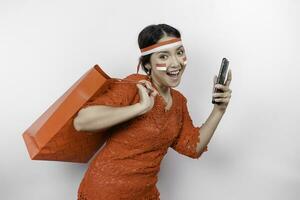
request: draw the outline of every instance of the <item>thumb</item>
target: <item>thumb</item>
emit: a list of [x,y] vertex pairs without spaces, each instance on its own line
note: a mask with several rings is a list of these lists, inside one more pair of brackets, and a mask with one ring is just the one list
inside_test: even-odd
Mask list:
[[144,97],[148,94],[147,90],[144,86],[139,83],[136,84],[139,90],[139,95]]
[[213,88],[212,92],[214,92],[216,81],[217,83],[217,75],[215,75],[213,79]]
[[139,95],[142,96],[142,86],[140,84],[136,84],[136,86],[137,86],[139,91]]

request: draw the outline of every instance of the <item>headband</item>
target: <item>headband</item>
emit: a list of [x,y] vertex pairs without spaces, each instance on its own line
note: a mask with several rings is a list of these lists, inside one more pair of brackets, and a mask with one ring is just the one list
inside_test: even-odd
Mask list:
[[143,56],[156,52],[160,51],[164,49],[170,48],[176,46],[181,45],[182,43],[180,38],[176,38],[172,39],[165,41],[149,46],[142,49],[141,50],[141,55]]
[[[144,48],[140,49],[141,51],[141,56],[149,55],[149,54],[160,51],[166,49],[176,46],[181,45],[182,43],[181,38],[174,38],[169,40],[168,40],[154,44]],[[141,62],[141,60],[140,60],[137,67],[137,73],[138,73]]]

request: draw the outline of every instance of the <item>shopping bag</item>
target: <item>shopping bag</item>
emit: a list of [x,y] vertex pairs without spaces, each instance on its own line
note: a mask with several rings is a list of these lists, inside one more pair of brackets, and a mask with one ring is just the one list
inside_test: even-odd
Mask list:
[[102,147],[109,135],[105,131],[99,132],[76,131],[73,125],[73,119],[77,116],[77,112],[83,107],[88,100],[100,94],[109,85],[111,78],[97,65],[96,65],[90,69],[78,80],[58,99],[22,134],[30,156],[31,160],[47,160],[84,163],[88,162],[93,155]]

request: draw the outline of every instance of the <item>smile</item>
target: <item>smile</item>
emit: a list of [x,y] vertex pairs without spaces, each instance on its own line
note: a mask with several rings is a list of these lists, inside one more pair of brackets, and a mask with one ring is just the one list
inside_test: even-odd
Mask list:
[[166,72],[167,75],[174,78],[178,76],[181,70],[178,70],[174,71]]

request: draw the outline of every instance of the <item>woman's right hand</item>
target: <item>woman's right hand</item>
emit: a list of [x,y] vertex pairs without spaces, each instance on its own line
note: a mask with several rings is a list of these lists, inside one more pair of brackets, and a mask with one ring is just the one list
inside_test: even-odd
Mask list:
[[150,82],[146,80],[140,80],[139,83],[136,84],[139,90],[139,94],[140,100],[139,104],[142,106],[143,110],[140,114],[141,115],[149,111],[153,108],[154,104],[155,97],[158,93],[156,89],[152,87],[151,82]]

